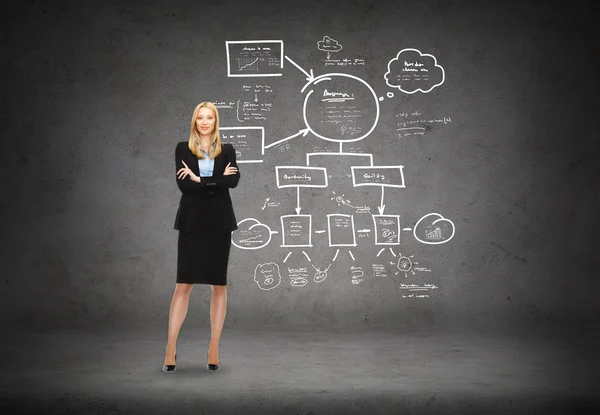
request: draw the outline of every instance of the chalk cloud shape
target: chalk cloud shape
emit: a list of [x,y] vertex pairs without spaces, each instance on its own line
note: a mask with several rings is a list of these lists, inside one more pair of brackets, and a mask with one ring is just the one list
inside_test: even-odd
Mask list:
[[328,36],[324,36],[323,40],[318,42],[317,41],[318,48],[319,50],[329,52],[338,52],[342,50],[342,46],[339,42],[334,39],[333,39]]
[[[422,217],[415,225],[413,229],[413,236],[421,243],[434,245],[435,244],[441,244],[446,243],[452,239],[455,233],[455,224],[450,220],[437,213],[431,213]],[[428,227],[435,227],[439,228],[442,227],[446,228],[450,227],[451,233],[449,237],[444,236],[436,239],[439,240],[424,240],[417,235],[425,236]]]
[[[389,61],[388,66],[388,72],[384,75],[387,85],[397,89],[408,94],[413,94],[417,92],[427,93],[443,83],[445,79],[445,73],[443,67],[437,64],[437,60],[433,55],[421,53],[418,49],[407,48],[400,51],[395,58]],[[412,74],[419,76],[416,79]]]
[[232,244],[238,248],[248,250],[253,250],[262,248],[269,244],[271,240],[272,231],[268,226],[253,218],[248,218],[238,222],[238,230],[232,233]]

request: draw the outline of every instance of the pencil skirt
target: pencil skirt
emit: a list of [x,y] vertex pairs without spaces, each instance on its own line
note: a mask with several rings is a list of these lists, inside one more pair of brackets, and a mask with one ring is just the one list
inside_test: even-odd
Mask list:
[[220,285],[227,285],[227,273],[230,249],[231,247],[231,231],[212,230],[208,229],[206,231],[191,233],[179,231],[178,239],[177,262],[177,283]]

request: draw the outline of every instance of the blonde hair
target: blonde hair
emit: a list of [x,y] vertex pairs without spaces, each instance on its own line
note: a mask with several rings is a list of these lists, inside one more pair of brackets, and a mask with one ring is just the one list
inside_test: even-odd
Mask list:
[[208,155],[210,159],[216,158],[221,152],[221,142],[219,130],[219,116],[218,111],[214,104],[210,102],[201,102],[194,110],[191,122],[190,133],[188,144],[189,149],[200,159],[204,159],[204,157],[199,146],[195,143],[200,140],[200,134],[197,129],[196,122],[200,109],[205,108],[211,109],[215,115],[215,121],[214,128],[211,134],[211,138]]

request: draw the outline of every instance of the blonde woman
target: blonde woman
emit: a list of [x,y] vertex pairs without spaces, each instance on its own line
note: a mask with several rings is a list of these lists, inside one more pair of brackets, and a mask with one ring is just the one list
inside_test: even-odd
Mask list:
[[163,371],[173,373],[176,369],[176,344],[179,332],[187,313],[190,295],[194,284],[211,284],[211,300],[210,311],[211,337],[207,352],[207,369],[212,370],[219,370],[219,342],[226,313],[227,297],[227,272],[231,241],[231,232],[238,228],[229,192],[229,188],[235,188],[239,181],[240,175],[236,161],[236,153],[232,145],[221,143],[219,131],[219,116],[217,108],[211,102],[202,102],[195,109],[192,117],[189,140],[177,144],[175,152],[176,181],[181,193],[180,202],[175,221],[174,229],[178,230],[177,271],[176,287],[171,301],[168,328],[168,336]]

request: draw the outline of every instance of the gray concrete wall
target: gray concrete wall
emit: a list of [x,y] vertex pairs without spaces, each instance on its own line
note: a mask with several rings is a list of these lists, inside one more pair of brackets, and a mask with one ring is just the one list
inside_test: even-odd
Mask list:
[[[265,120],[240,121],[233,110],[221,110],[222,126],[263,125],[267,144],[305,129],[302,114],[304,75],[286,60],[280,78],[227,78],[225,41],[270,39],[283,40],[286,55],[316,76],[334,71],[352,74],[368,83],[382,99],[379,123],[369,138],[343,148],[372,153],[376,165],[404,165],[406,189],[386,189],[386,213],[400,215],[402,227],[412,228],[422,216],[434,211],[453,221],[456,235],[444,245],[424,245],[404,231],[394,253],[411,255],[432,273],[399,273],[390,252],[385,250],[388,278],[373,278],[372,266],[378,259],[372,233],[351,251],[342,248],[335,262],[325,234],[313,234],[314,246],[309,249],[282,249],[279,216],[295,213],[296,190],[276,188],[275,165],[304,165],[306,153],[327,145],[311,134],[289,140],[289,147],[267,149],[262,164],[240,165],[242,180],[232,194],[238,220],[254,217],[278,232],[266,248],[255,250],[232,249],[227,323],[332,323],[403,322],[411,325],[462,324],[488,327],[597,318],[598,268],[598,136],[594,124],[598,93],[598,60],[591,52],[598,39],[592,12],[573,3],[571,9],[534,3],[442,2],[304,2],[293,6],[275,2],[181,2],[162,2],[13,2],[3,5],[2,198],[0,205],[2,231],[0,300],[2,325],[60,326],[98,324],[133,325],[165,325],[175,279],[177,234],[173,227],[179,196],[174,174],[174,147],[187,137],[192,109],[202,100],[233,101],[249,99],[242,86],[268,83],[274,91],[259,98],[273,104]],[[428,93],[405,94],[384,84],[387,64],[404,47],[434,55],[445,71],[445,82]],[[326,214],[351,213],[366,225],[370,218],[332,200],[334,190],[356,205],[364,204],[375,214],[380,203],[380,189],[340,187],[301,190],[302,212],[313,214],[316,229],[326,229]],[[401,136],[397,130],[402,113],[418,111],[428,118],[449,117],[447,124],[431,123],[423,136]],[[364,60],[364,65],[328,66],[316,43],[327,34],[344,45],[339,57]],[[282,283],[272,291],[261,290],[252,278],[256,267],[271,261],[281,267]],[[208,289],[200,285],[194,289],[189,320],[208,322]],[[428,298],[405,298],[401,283],[436,284]],[[306,287],[292,287],[287,268],[306,267],[310,274]],[[326,281],[314,283],[312,264],[322,268],[331,265]],[[361,284],[352,284],[352,266],[361,266],[365,274]],[[266,197],[279,204],[262,210]]]

